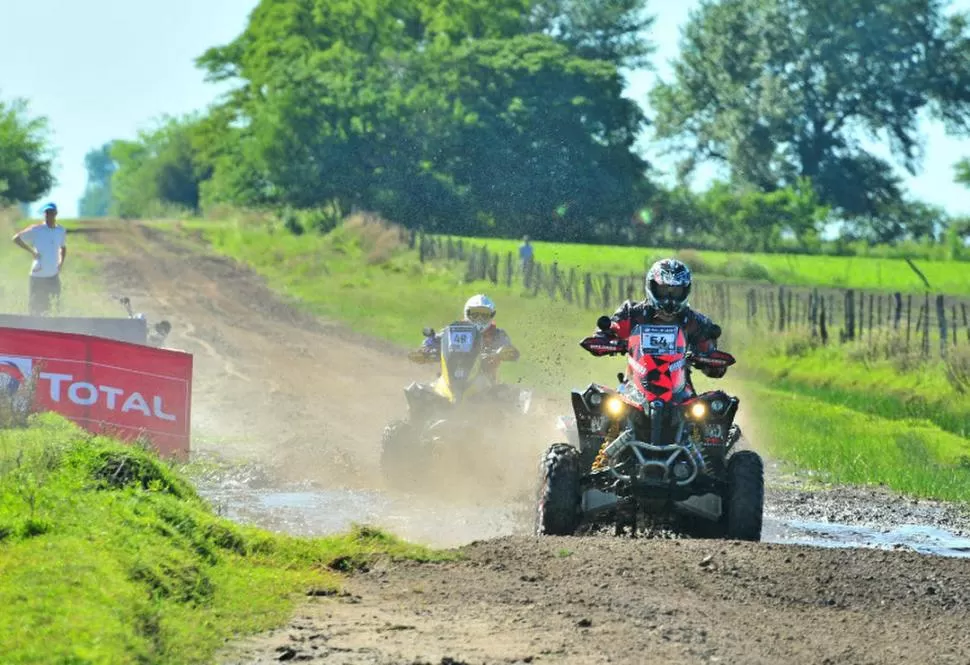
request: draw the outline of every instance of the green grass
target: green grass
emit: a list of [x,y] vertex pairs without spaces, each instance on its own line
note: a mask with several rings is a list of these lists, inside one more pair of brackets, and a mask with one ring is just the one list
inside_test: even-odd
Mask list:
[[[790,346],[790,338],[751,338],[733,333],[731,351],[738,355],[739,365],[722,387],[742,394],[743,410],[754,423],[754,445],[797,468],[817,470],[832,481],[881,484],[921,496],[970,500],[970,484],[964,470],[970,447],[964,436],[970,404],[933,370],[901,370],[889,363],[863,362],[852,356],[853,348],[802,349],[797,357],[789,357],[778,350]],[[183,232],[201,233],[215,251],[247,263],[268,278],[269,284],[315,313],[341,321],[378,337],[409,346],[419,343],[423,325],[440,326],[459,316],[465,297],[482,290],[495,298],[499,308],[499,325],[507,329],[524,354],[520,362],[503,366],[504,380],[526,382],[543,392],[564,396],[564,391],[594,381],[613,383],[620,361],[592,358],[579,349],[576,342],[593,329],[597,312],[526,295],[518,289],[484,284],[463,284],[455,266],[418,263],[412,252],[382,248],[377,230],[341,229],[327,236],[297,236],[260,227],[193,224],[181,226]],[[710,388],[714,382],[698,377],[698,388]],[[416,380],[426,370],[415,368]]]
[[925,420],[884,418],[797,393],[765,388],[749,383],[749,396],[758,400],[759,430],[769,433],[760,443],[769,454],[803,469],[822,470],[826,481],[844,483],[885,485],[907,494],[964,502],[970,500],[970,448],[966,439],[943,430]]
[[[738,253],[714,251],[679,251],[660,248],[626,247],[540,242],[534,242],[535,260],[545,264],[558,262],[561,269],[575,267],[583,272],[606,273],[618,275],[641,274],[652,261],[666,256],[679,255],[700,275],[715,275],[744,280],[761,280],[793,286],[845,287],[922,293],[925,288],[922,282],[903,259],[888,258],[782,254]],[[970,262],[917,260],[913,261],[928,279],[934,292],[970,296]],[[463,242],[472,246],[487,245],[491,251],[516,255],[520,241],[476,238],[463,238]]]
[[308,590],[334,591],[340,584],[339,574],[381,557],[433,560],[451,556],[404,543],[379,531],[361,527],[346,535],[315,539],[297,539],[246,528],[216,517],[180,473],[139,449],[88,435],[56,415],[34,416],[28,429],[0,429],[0,636],[0,661],[6,665],[33,663],[173,663],[206,663],[232,636],[260,631],[282,624]]
[[[948,377],[946,364],[936,358],[924,359],[915,352],[887,358],[877,355],[879,348],[869,349],[865,345],[814,347],[797,336],[781,336],[761,342],[757,347],[761,352],[743,354],[745,373],[777,388],[800,393],[831,404],[844,406],[890,420],[921,420],[930,422],[944,430],[965,438],[970,437],[970,352],[966,347],[951,350],[950,365],[959,378]],[[753,348],[754,342],[748,342],[743,348]]]

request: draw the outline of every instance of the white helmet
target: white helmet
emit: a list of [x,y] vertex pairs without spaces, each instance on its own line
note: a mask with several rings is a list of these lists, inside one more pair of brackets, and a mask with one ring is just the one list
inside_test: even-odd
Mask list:
[[468,299],[465,304],[464,309],[464,318],[475,325],[481,332],[488,328],[496,314],[496,307],[492,300],[483,294],[478,294]]

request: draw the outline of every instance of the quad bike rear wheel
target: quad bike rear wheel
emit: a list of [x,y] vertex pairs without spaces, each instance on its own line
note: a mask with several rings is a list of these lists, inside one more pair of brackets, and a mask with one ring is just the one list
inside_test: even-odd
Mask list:
[[381,471],[386,481],[392,486],[399,488],[413,487],[420,469],[420,456],[417,433],[413,425],[406,420],[398,420],[392,422],[385,427],[382,438],[381,463]]
[[581,470],[579,450],[567,444],[557,443],[548,449],[542,461],[536,530],[538,535],[572,535],[579,525],[580,519],[581,490],[580,483]]
[[727,538],[736,540],[759,541],[761,537],[763,518],[764,492],[764,476],[762,459],[756,452],[748,450],[735,452],[729,459],[727,469],[728,488],[724,502],[725,514],[724,525]]

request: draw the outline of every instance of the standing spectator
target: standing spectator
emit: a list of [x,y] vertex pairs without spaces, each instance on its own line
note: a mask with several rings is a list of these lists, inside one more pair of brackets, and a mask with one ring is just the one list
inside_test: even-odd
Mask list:
[[524,277],[524,282],[527,289],[531,283],[531,277],[534,260],[534,249],[530,243],[529,236],[523,236],[523,243],[519,248],[519,256],[521,269]]
[[45,316],[51,311],[52,300],[59,302],[61,287],[59,275],[66,256],[66,229],[56,223],[57,209],[55,203],[47,203],[41,210],[44,216],[44,223],[34,225],[19,232],[13,236],[13,242],[30,253],[34,257],[29,280],[29,311],[32,316]]

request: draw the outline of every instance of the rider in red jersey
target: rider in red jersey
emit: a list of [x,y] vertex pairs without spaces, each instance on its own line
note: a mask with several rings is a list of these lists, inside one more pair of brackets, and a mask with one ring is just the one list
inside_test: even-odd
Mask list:
[[[653,264],[647,273],[645,281],[645,299],[637,303],[625,302],[611,317],[613,333],[621,339],[628,340],[637,325],[678,325],[683,329],[689,351],[697,355],[706,355],[716,350],[716,340],[721,334],[721,328],[707,317],[689,307],[688,298],[691,288],[691,274],[689,268],[681,261],[674,259],[663,259]],[[722,378],[726,372],[727,367],[702,367],[701,371],[710,378]]]

